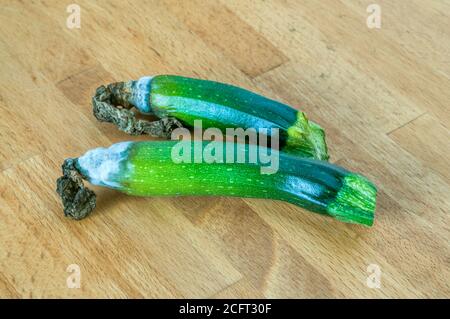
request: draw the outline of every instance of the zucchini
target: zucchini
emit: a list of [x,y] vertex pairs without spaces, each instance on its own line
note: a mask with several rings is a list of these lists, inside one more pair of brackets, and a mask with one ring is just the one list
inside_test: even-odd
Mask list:
[[[182,141],[146,141],[142,142],[123,142],[115,144],[108,148],[98,148],[89,151],[79,158],[66,160],[63,166],[63,176],[57,181],[58,191],[63,200],[65,214],[75,219],[84,218],[95,206],[95,195],[82,186],[81,178],[87,180],[92,184],[107,187],[135,196],[229,196],[271,199],[285,201],[318,213],[333,217],[344,222],[361,224],[369,226],[373,225],[376,196],[376,188],[371,182],[362,176],[326,162],[299,157],[258,146],[228,142]],[[226,154],[226,160],[206,161],[206,154]],[[262,154],[270,154],[274,170],[264,172],[263,169],[268,167],[269,160],[263,159]],[[177,159],[178,154],[184,154],[184,162]],[[179,151],[179,143],[183,143],[184,150]],[[252,153],[260,155],[252,158]]]
[[[219,128],[225,134],[227,128],[241,128],[245,130],[251,128],[256,130],[263,129],[268,131],[263,133],[273,138],[274,129],[278,129],[280,150],[304,157],[325,160],[329,158],[323,129],[317,124],[308,120],[305,114],[287,105],[267,98],[244,89],[234,86],[217,82],[170,75],[159,75],[152,77],[144,77],[136,81],[120,82],[100,87],[93,98],[94,114],[98,120],[115,123],[122,130],[133,135],[146,133],[154,136],[169,137],[172,130],[180,126],[191,128],[195,126],[194,120],[200,120],[204,129],[211,128]],[[128,108],[136,107],[141,113],[154,115],[162,120],[149,123],[143,120],[137,120]],[[116,109],[113,105],[122,105],[125,109]]]

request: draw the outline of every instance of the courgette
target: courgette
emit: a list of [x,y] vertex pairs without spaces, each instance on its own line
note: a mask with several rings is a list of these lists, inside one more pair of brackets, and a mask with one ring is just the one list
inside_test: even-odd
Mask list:
[[[273,138],[272,129],[278,129],[280,150],[304,157],[325,160],[329,158],[323,129],[317,124],[309,120],[304,113],[284,104],[235,86],[217,82],[170,75],[159,75],[152,77],[144,77],[136,81],[120,82],[114,83],[98,88],[93,98],[94,114],[99,121],[111,122],[117,125],[121,130],[133,135],[148,134],[155,136],[169,137],[173,129],[180,126],[191,128],[195,125],[194,120],[200,120],[204,129],[211,128],[220,128],[225,134],[227,128],[258,129],[267,129],[266,135]],[[162,120],[150,122],[136,118],[129,108],[137,108],[141,113],[154,115]],[[124,108],[116,109],[116,105],[120,105]]]
[[[91,184],[112,188],[130,195],[143,196],[229,196],[252,198],[261,198],[285,201],[312,211],[333,217],[344,222],[361,224],[370,226],[373,224],[377,189],[369,180],[362,176],[327,162],[304,158],[253,145],[225,142],[187,141],[145,141],[143,142],[121,142],[106,148],[92,149],[79,158],[65,160],[63,167],[63,176],[57,182],[57,190],[63,200],[65,214],[76,219],[84,218],[95,206],[95,195],[81,184],[81,179],[88,180]],[[207,161],[198,157],[198,152],[193,151],[182,161],[176,159],[179,148],[178,143],[187,143],[190,150],[201,150],[201,154],[232,154],[232,159]],[[269,163],[261,158],[261,154],[269,154],[273,159],[278,161],[275,170],[264,173],[262,169]],[[260,155],[256,160],[251,155],[253,151]],[[243,152],[244,156],[239,159],[238,152]]]

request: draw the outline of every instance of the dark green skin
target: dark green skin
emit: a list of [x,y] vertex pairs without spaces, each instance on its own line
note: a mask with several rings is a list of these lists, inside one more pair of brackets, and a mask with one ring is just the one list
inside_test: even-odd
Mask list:
[[160,75],[154,77],[151,82],[150,95],[150,105],[152,113],[160,117],[175,117],[188,127],[194,127],[194,120],[202,120],[203,128],[212,127],[220,128],[224,133],[226,128],[264,128],[269,129],[267,133],[270,137],[270,128],[279,128],[280,137],[282,144],[287,138],[287,129],[295,123],[298,111],[286,105],[251,92],[234,86],[216,82],[169,75]]

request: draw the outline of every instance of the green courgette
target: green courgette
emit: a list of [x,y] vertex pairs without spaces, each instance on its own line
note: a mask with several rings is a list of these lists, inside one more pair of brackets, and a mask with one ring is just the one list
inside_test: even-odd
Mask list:
[[[195,120],[201,120],[203,129],[212,128],[218,128],[225,133],[228,128],[256,129],[267,129],[264,133],[270,137],[274,137],[273,132],[278,132],[280,150],[304,157],[325,160],[329,158],[323,129],[317,124],[308,120],[305,114],[287,105],[267,98],[244,89],[234,86],[217,82],[170,75],[159,75],[152,77],[144,77],[136,81],[120,82],[100,87],[93,98],[94,114],[99,121],[113,122],[122,130],[133,135],[146,133],[150,135],[168,137],[174,128],[181,126],[192,128]],[[128,109],[136,107],[141,113],[154,115],[162,120],[150,122],[136,119],[133,112]],[[121,109],[114,108],[121,104]]]
[[[83,187],[80,179],[87,179],[91,184],[112,188],[130,195],[145,196],[232,196],[252,198],[264,198],[285,201],[312,211],[333,217],[343,222],[364,224],[369,226],[373,224],[376,198],[376,188],[371,182],[362,176],[326,162],[303,158],[257,146],[233,143],[209,142],[147,141],[149,142],[124,142],[115,144],[108,148],[99,148],[91,150],[80,157],[66,160],[63,166],[64,176],[58,180],[58,192],[63,200],[65,214],[76,219],[84,218],[95,206],[95,194]],[[269,163],[261,154],[271,154],[273,171],[263,172],[268,167]],[[183,154],[183,160],[178,159],[179,154]],[[252,158],[252,151],[259,156]],[[206,158],[208,154],[215,159]],[[244,156],[239,159],[241,152]],[[184,148],[180,151],[181,144]]]

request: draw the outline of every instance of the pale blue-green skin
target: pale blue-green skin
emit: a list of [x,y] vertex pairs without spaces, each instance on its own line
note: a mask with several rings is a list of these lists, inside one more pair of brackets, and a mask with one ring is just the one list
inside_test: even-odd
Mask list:
[[151,114],[150,102],[150,98],[151,82],[153,77],[149,76],[145,76],[147,77],[143,77],[136,81],[132,81],[130,89],[131,93],[128,102],[135,106],[140,112]]
[[[235,163],[195,163],[193,156],[190,163],[175,163],[172,151],[178,141],[167,141],[153,142],[130,142],[119,147],[113,146],[112,150],[102,149],[87,154],[78,159],[78,168],[82,175],[95,184],[120,190],[131,195],[146,196],[232,196],[283,200],[319,213],[326,214],[347,222],[354,222],[372,225],[376,191],[372,184],[361,176],[350,173],[344,169],[326,162],[300,158],[276,152],[279,162],[279,169],[274,174],[261,174],[261,166],[264,166],[259,157],[256,163],[250,163],[249,158],[250,146],[243,144],[219,143],[224,155],[228,147],[245,150],[245,163],[236,163],[237,157],[233,157]],[[206,148],[212,146],[207,142],[198,142],[203,155]],[[111,159],[117,160],[117,166],[110,163]],[[263,152],[270,152],[265,148]],[[262,150],[261,146],[255,149]]]

